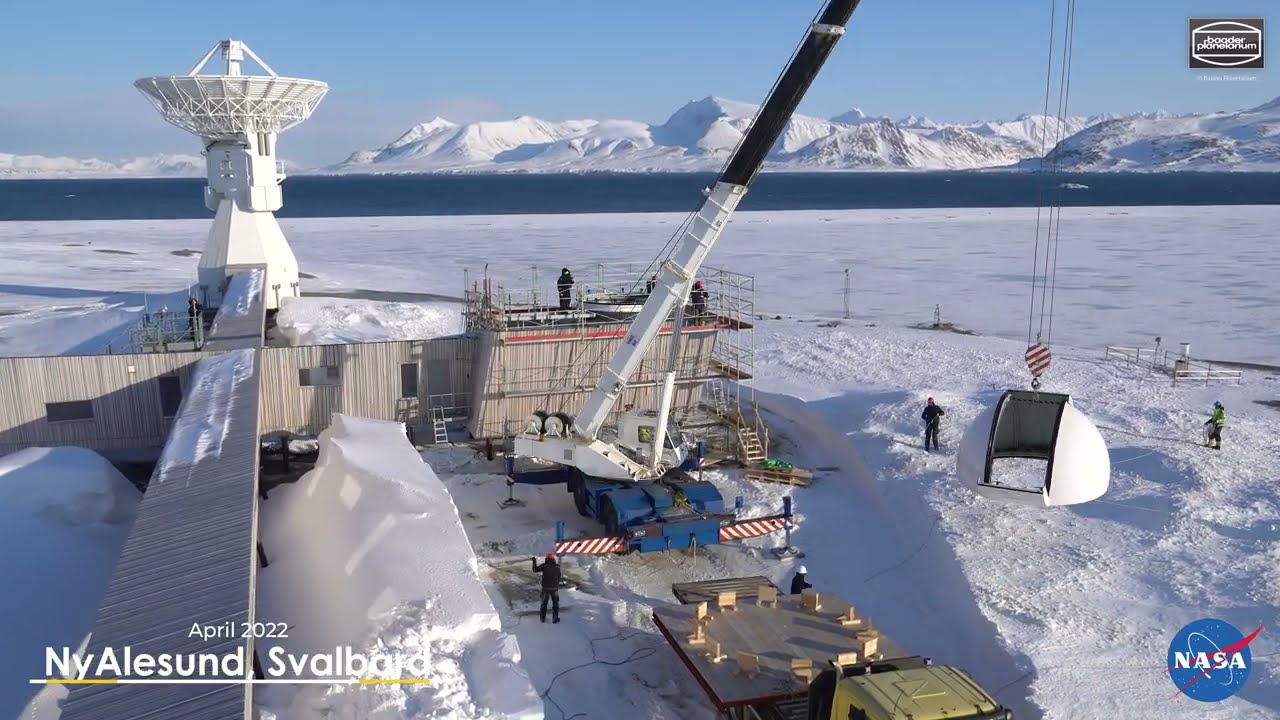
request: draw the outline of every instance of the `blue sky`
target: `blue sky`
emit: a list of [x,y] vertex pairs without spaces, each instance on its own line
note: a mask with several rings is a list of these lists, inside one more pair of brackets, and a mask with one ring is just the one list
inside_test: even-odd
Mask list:
[[[615,117],[659,123],[687,101],[713,95],[754,103],[761,101],[823,0],[523,0],[300,2],[287,0],[231,5],[178,0],[7,2],[0,0],[0,151],[114,158],[161,152],[198,153],[198,142],[160,120],[131,82],[146,75],[182,74],[223,36],[244,40],[280,74],[324,80],[332,89],[311,120],[282,137],[281,156],[309,165],[339,161],[356,148],[383,145],[414,124],[439,115],[455,121],[496,120],[527,114],[550,119]],[[864,0],[799,112],[828,118],[857,106],[872,115],[925,115],[940,120],[993,119],[1042,110],[1050,0]],[[1186,67],[1186,19],[1195,16],[1265,16],[1274,0],[1117,0],[1077,4],[1070,114],[1166,109],[1179,112],[1245,108],[1280,95],[1280,50],[1267,52],[1268,66],[1250,82],[1204,82]]]

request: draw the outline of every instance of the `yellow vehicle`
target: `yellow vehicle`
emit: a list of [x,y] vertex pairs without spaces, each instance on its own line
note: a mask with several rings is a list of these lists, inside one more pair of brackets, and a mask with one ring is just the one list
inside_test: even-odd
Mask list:
[[[749,576],[676,583],[671,588],[680,606],[653,608],[654,624],[705,692],[713,707],[727,720],[1013,720],[1013,711],[1001,705],[964,671],[954,666],[933,664],[929,658],[911,653],[878,628],[875,632],[877,647],[869,658],[843,664],[840,657],[824,657],[835,647],[859,636],[842,622],[850,605],[834,595],[824,593],[821,607],[805,607],[804,596],[786,595],[765,576]],[[696,643],[688,634],[695,623],[704,624],[704,642]],[[715,640],[719,660],[708,659],[707,644]],[[797,668],[807,668],[812,671],[797,676]],[[715,610],[728,604],[733,609]]]
[[931,664],[926,658],[913,657],[852,668],[840,678],[834,668],[819,674],[810,685],[806,720],[1013,720],[1012,711],[1000,705],[966,674],[955,667]]

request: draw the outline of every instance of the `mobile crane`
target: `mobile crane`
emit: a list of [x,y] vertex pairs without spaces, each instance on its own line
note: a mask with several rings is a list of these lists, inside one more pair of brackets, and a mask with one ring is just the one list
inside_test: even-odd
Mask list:
[[[692,440],[669,416],[675,371],[663,373],[658,410],[630,410],[622,414],[615,428],[605,428],[606,421],[643,357],[675,309],[683,306],[703,262],[740,203],[813,80],[833,50],[859,0],[830,0],[814,21],[714,184],[703,192],[706,199],[687,224],[678,244],[660,265],[654,286],[583,408],[573,418],[563,413],[538,412],[531,417],[525,430],[513,439],[513,454],[508,459],[508,482],[540,484],[566,482],[581,515],[593,516],[605,526],[607,536],[564,543],[562,524],[557,527],[558,553],[590,553],[658,550],[752,536],[780,529],[791,519],[789,497],[781,515],[742,521],[723,511],[724,499],[712,484],[691,478],[687,472],[701,463]],[[553,465],[549,468],[517,473],[513,457],[529,458]]]

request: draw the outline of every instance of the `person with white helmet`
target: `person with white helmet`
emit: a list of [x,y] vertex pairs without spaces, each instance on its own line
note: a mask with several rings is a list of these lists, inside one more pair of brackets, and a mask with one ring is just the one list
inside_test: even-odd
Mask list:
[[803,564],[798,569],[792,580],[791,585],[790,594],[795,595],[800,594],[804,589],[808,589],[814,587],[806,581],[807,569]]

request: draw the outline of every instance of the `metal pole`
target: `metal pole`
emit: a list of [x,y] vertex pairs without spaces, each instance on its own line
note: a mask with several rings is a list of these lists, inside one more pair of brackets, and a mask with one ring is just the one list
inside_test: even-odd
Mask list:
[[850,279],[849,270],[847,267],[844,271],[844,294],[843,298],[844,302],[844,319],[850,319]]

